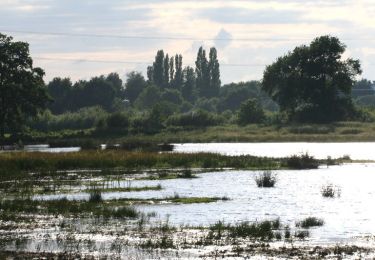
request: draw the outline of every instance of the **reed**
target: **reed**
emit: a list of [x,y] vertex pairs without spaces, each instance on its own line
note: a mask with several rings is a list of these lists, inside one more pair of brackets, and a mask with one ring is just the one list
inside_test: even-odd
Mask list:
[[89,169],[116,169],[120,168],[125,169],[165,168],[190,168],[194,167],[201,168],[221,168],[228,167],[232,168],[269,169],[276,169],[280,168],[280,159],[276,159],[251,156],[229,156],[207,153],[182,154],[176,153],[131,152],[126,153],[119,151],[81,151],[72,153],[41,153],[37,152],[31,153],[24,152],[10,153],[4,153],[0,154],[0,178],[4,180],[8,176],[13,176],[17,174],[26,177],[23,173],[36,171],[43,172],[50,172],[58,170]]

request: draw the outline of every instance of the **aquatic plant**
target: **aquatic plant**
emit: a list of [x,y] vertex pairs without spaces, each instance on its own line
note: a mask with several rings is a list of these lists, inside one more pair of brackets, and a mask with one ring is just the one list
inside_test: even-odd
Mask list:
[[321,193],[323,197],[329,198],[340,197],[341,195],[341,189],[338,187],[331,184],[330,184],[323,186],[321,189]]
[[296,227],[307,228],[319,226],[323,226],[324,225],[324,221],[325,220],[314,217],[308,217],[303,220],[296,223]]
[[102,196],[101,191],[97,189],[94,189],[90,191],[89,198],[89,202],[95,203],[102,202]]
[[190,169],[186,169],[184,170],[183,170],[181,174],[178,175],[178,178],[188,179],[197,178],[197,176],[193,174],[191,170]]
[[244,238],[254,238],[264,240],[270,240],[276,237],[274,231],[280,228],[280,223],[279,219],[271,221],[267,220],[260,222],[249,222],[247,221],[235,224],[236,225],[225,225],[224,222],[220,221],[209,227],[210,232],[208,238],[214,238],[218,239],[222,237],[225,231],[227,232],[229,237],[235,238],[239,237]]
[[267,188],[274,187],[275,184],[277,180],[275,175],[270,171],[264,171],[263,173],[256,176],[255,179],[256,183],[258,187],[263,187]]
[[294,236],[295,238],[302,239],[302,240],[308,238],[310,236],[310,232],[307,230],[299,230],[295,232]]
[[285,166],[292,169],[314,169],[318,168],[319,164],[319,161],[312,156],[311,156],[307,153],[299,155],[294,155],[290,157],[286,158],[285,162]]

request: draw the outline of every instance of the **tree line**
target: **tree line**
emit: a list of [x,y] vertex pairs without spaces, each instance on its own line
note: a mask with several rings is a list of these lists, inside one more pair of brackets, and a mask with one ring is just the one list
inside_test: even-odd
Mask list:
[[[298,46],[265,68],[262,81],[233,83],[221,86],[220,67],[217,50],[213,47],[209,49],[208,55],[202,46],[198,50],[194,67],[183,65],[183,58],[181,54],[170,55],[162,50],[157,51],[154,62],[147,69],[147,79],[139,72],[130,72],[124,82],[116,72],[73,83],[69,78],[55,78],[46,85],[43,80],[44,72],[41,68],[33,67],[28,44],[23,42],[14,42],[12,37],[0,34],[0,133],[2,138],[8,132],[20,132],[28,120],[30,126],[43,126],[42,118],[55,122],[55,128],[64,120],[77,120],[81,116],[90,118],[80,124],[87,126],[91,124],[102,127],[106,124],[114,127],[131,125],[133,129],[153,129],[157,132],[166,125],[195,127],[228,122],[243,124],[269,122],[311,122],[317,123],[368,118],[369,114],[358,108],[358,104],[367,106],[375,104],[374,83],[364,79],[357,82],[356,78],[362,72],[359,60],[349,58],[345,60],[341,57],[347,47],[337,38],[330,36],[317,37],[308,45]],[[95,120],[90,117],[91,110],[103,115],[101,120]],[[44,112],[46,108],[52,113]],[[124,123],[119,123],[121,117]]]

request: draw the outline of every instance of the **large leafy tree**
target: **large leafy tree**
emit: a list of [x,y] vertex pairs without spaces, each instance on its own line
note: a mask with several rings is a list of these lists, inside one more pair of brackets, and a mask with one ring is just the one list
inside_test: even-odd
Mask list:
[[13,38],[0,33],[0,139],[4,139],[6,129],[13,132],[18,131],[26,118],[30,116],[36,116],[41,109],[44,109],[49,99],[43,79],[44,72],[41,68],[33,67],[33,62],[30,56],[28,43],[13,41]]
[[147,86],[147,82],[145,80],[143,76],[140,72],[133,72],[135,71],[131,72],[127,75],[125,94],[126,94],[126,98],[133,104],[134,102],[142,92]]
[[262,86],[264,91],[268,93],[274,101],[278,103],[281,111],[287,112],[291,119],[298,121],[317,122],[326,122],[346,119],[353,115],[354,109],[351,97],[351,91],[357,75],[361,74],[361,70],[359,61],[350,58],[343,61],[342,55],[345,51],[346,47],[338,38],[329,36],[321,36],[312,41],[310,45],[304,45],[297,47],[286,55],[278,58],[276,62],[266,67],[263,78]]

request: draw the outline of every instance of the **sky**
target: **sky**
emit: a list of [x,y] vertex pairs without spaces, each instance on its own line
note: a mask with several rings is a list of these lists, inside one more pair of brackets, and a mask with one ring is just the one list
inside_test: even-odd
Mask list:
[[344,57],[351,57],[361,60],[364,78],[375,80],[375,0],[276,0],[272,1],[218,0],[137,0],[0,0],[0,33],[13,36],[16,41],[29,41],[31,54],[35,65],[43,68],[47,74],[44,80],[48,81],[55,77],[69,77],[74,81],[117,71],[123,79],[131,71],[140,71],[145,75],[147,65],[152,63],[157,50],[161,49],[170,54],[182,53],[184,65],[193,65],[198,48],[202,46],[207,49],[213,46],[217,47],[221,70],[222,83],[226,83],[261,79],[265,66],[299,45],[308,44],[316,37],[323,35],[337,36],[348,47]]

